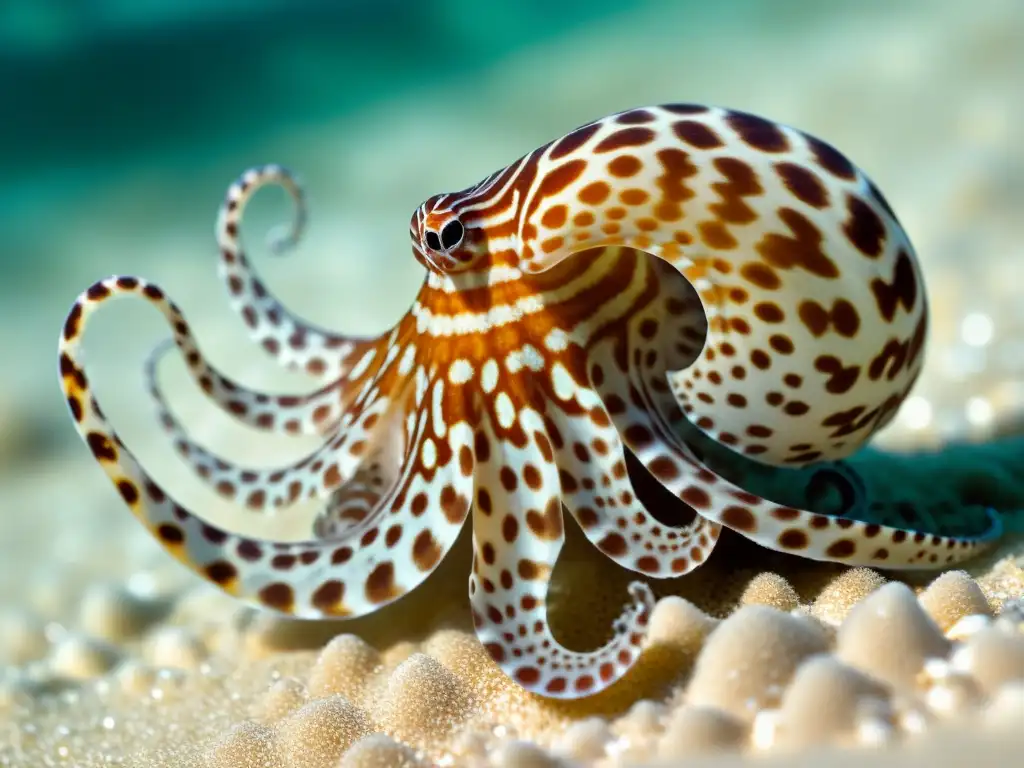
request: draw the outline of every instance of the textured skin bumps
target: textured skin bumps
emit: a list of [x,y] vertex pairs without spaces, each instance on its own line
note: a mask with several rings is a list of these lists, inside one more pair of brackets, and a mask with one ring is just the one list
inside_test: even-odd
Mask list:
[[[933,568],[968,559],[999,534],[997,526],[973,539],[927,534],[774,503],[714,471],[699,441],[766,466],[802,467],[849,456],[890,420],[920,373],[929,313],[919,267],[908,238],[877,188],[841,152],[814,137],[754,115],[701,105],[673,104],[630,110],[581,126],[463,191],[432,196],[414,212],[409,226],[413,253],[428,274],[410,309],[389,331],[374,338],[349,337],[316,327],[287,309],[253,270],[238,233],[245,204],[260,187],[277,183],[291,193],[299,208],[292,230],[276,241],[279,249],[296,243],[305,221],[304,197],[292,176],[278,165],[248,170],[230,188],[217,225],[220,273],[232,305],[258,344],[281,365],[305,371],[322,383],[311,393],[284,396],[254,391],[224,376],[205,360],[181,311],[158,286],[136,277],[108,277],[83,292],[71,308],[60,338],[60,374],[73,423],[127,505],[169,552],[197,573],[246,602],[298,617],[350,617],[369,613],[416,588],[443,558],[469,517],[472,521],[474,553],[469,588],[475,630],[496,664],[527,690],[559,699],[591,695],[620,680],[641,652],[654,595],[637,580],[609,643],[594,652],[576,652],[557,643],[547,622],[546,591],[564,539],[564,513],[572,514],[589,540],[613,561],[648,578],[685,575],[705,561],[725,526],[767,547],[821,560],[897,568]],[[324,505],[308,541],[287,543],[243,537],[208,524],[153,481],[106,420],[91,390],[80,352],[86,320],[103,302],[122,296],[141,298],[164,315],[195,382],[219,407],[253,428],[320,436],[321,446],[296,463],[273,469],[240,466],[197,444],[171,413],[157,382],[158,347],[146,370],[160,422],[185,462],[216,491],[257,514],[314,498]],[[630,465],[643,469],[686,510],[672,527],[652,517],[632,487]]]

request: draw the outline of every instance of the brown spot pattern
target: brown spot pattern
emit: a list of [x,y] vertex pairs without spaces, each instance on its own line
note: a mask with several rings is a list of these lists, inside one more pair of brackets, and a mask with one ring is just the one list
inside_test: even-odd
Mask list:
[[682,120],[673,124],[673,131],[680,140],[698,149],[707,150],[723,146],[722,140],[711,128],[700,122],[693,120]]
[[816,174],[804,165],[790,162],[780,162],[775,165],[775,169],[786,188],[800,201],[816,209],[826,208],[829,204],[829,195],[826,187]]
[[384,603],[398,597],[400,593],[394,580],[395,570],[392,562],[382,562],[376,566],[367,578],[365,588],[366,597],[371,603],[378,604]]
[[258,591],[258,598],[267,606],[274,609],[285,612],[290,612],[293,607],[295,598],[293,589],[289,584],[282,582],[276,582],[267,585]]
[[599,131],[601,127],[601,123],[592,123],[576,129],[557,141],[551,148],[549,152],[549,158],[552,160],[560,159],[577,151]]
[[744,507],[730,506],[723,510],[721,514],[721,522],[725,525],[738,531],[749,533],[756,531],[757,527],[756,519],[751,511]]
[[440,547],[429,530],[424,530],[414,539],[413,550],[413,559],[418,569],[422,572],[430,572],[440,560],[442,553]]
[[654,141],[656,134],[652,129],[644,127],[631,127],[616,131],[603,139],[593,148],[594,153],[599,154],[625,148],[643,146]]
[[815,369],[829,377],[825,384],[825,389],[831,394],[845,394],[857,383],[861,370],[859,366],[845,366],[838,357],[831,355],[819,355],[814,362]]
[[739,111],[732,111],[726,118],[726,122],[737,134],[743,142],[754,148],[763,152],[774,153],[784,152],[789,148],[789,144],[782,130],[777,124],[755,115]]
[[841,275],[838,268],[822,249],[823,238],[820,230],[805,216],[792,208],[780,208],[777,215],[791,232],[791,237],[768,232],[755,247],[757,251],[768,264],[779,269],[791,269],[799,267],[819,277],[835,279]]
[[886,236],[886,229],[881,219],[871,206],[858,197],[851,195],[847,195],[847,207],[849,216],[843,225],[843,230],[853,245],[863,254],[871,258],[876,258],[881,255]]
[[317,608],[327,614],[340,615],[347,613],[341,605],[345,590],[345,586],[341,581],[332,579],[325,582],[314,591],[311,598],[312,604]]
[[885,320],[891,323],[895,317],[898,307],[902,306],[906,312],[910,312],[916,303],[918,287],[913,265],[906,251],[901,250],[896,261],[892,280],[887,282],[880,278],[873,279],[871,286],[880,313]]
[[543,514],[534,510],[529,510],[526,515],[526,525],[534,535],[543,540],[550,541],[559,539],[563,533],[563,523],[561,505],[559,499],[551,499],[546,506]]

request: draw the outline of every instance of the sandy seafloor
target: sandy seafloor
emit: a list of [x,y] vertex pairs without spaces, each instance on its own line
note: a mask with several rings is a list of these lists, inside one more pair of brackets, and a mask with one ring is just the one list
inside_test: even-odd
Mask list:
[[[1024,602],[1024,547],[1018,534],[961,571],[901,583],[892,575],[763,556],[750,546],[727,546],[692,576],[661,585],[649,652],[625,681],[593,699],[559,705],[525,695],[495,670],[470,633],[465,592],[469,553],[465,539],[417,592],[372,616],[343,624],[287,622],[240,607],[172,562],[130,516],[73,431],[56,385],[56,338],[65,312],[76,293],[97,277],[120,271],[152,277],[181,302],[210,358],[246,384],[308,390],[309,381],[277,371],[246,339],[215,277],[212,223],[222,189],[245,165],[280,160],[309,182],[313,226],[299,253],[274,261],[254,247],[261,270],[291,307],[322,324],[355,332],[379,330],[403,312],[421,277],[406,243],[408,214],[422,198],[445,187],[458,189],[584,121],[627,106],[668,101],[707,101],[760,112],[817,134],[842,148],[873,176],[902,218],[924,265],[934,315],[927,366],[914,395],[879,443],[894,449],[932,447],[950,439],[986,440],[999,430],[1018,431],[1024,409],[1024,148],[1019,127],[1024,123],[1024,15],[1017,0],[937,1],[893,6],[877,3],[807,21],[799,32],[773,25],[735,42],[689,22],[681,5],[598,24],[572,43],[537,45],[483,75],[450,81],[365,110],[357,118],[287,130],[210,161],[171,159],[107,175],[97,187],[50,204],[46,239],[61,267],[5,302],[0,338],[6,364],[0,395],[0,765],[260,766],[535,765],[557,764],[642,765],[693,757],[692,765],[736,764],[756,758],[762,765],[1010,765],[1024,754]],[[300,538],[308,531],[312,507],[257,520],[232,509],[187,474],[158,430],[140,384],[144,352],[166,333],[153,313],[124,302],[101,314],[89,338],[91,370],[102,404],[142,460],[180,499],[222,524],[257,535]],[[571,526],[553,597],[555,632],[572,647],[596,647],[624,599],[628,575],[596,555]],[[162,371],[176,410],[205,444],[239,460],[276,465],[305,452],[310,442],[249,434],[204,402],[176,360]],[[254,202],[249,243],[285,209],[270,193]],[[1003,479],[1019,497],[1024,468],[1015,467]]]

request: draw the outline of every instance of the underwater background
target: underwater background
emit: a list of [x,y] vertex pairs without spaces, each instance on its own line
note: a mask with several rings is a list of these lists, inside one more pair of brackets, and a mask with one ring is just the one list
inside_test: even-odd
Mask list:
[[[260,388],[302,389],[308,380],[276,369],[249,341],[216,276],[213,220],[228,185],[248,166],[279,162],[298,173],[310,200],[310,226],[298,250],[270,256],[264,234],[291,214],[290,202],[278,189],[259,194],[249,209],[243,235],[259,270],[289,306],[318,324],[353,333],[380,332],[405,311],[423,277],[408,244],[408,218],[420,201],[437,192],[461,189],[580,124],[629,107],[668,102],[710,103],[755,112],[822,137],[848,154],[884,191],[918,250],[933,310],[927,362],[916,389],[878,443],[900,451],[1021,434],[1024,416],[1024,7],[1019,0],[916,0],[818,3],[810,0],[645,1],[601,0],[3,0],[0,5],[0,589],[0,702],[54,679],[102,674],[132,653],[134,639],[110,630],[101,612],[143,596],[157,600],[197,585],[131,517],[73,428],[57,381],[57,338],[66,313],[81,289],[107,274],[139,274],[161,285],[182,306],[206,354],[228,374]],[[88,334],[90,376],[125,440],[162,483],[221,525],[261,535],[298,536],[316,512],[255,523],[191,478],[158,428],[141,377],[144,357],[167,333],[161,317],[137,302],[118,302],[99,314]],[[301,456],[315,441],[252,435],[206,402],[172,354],[160,370],[173,407],[198,440],[241,461],[278,463]]]

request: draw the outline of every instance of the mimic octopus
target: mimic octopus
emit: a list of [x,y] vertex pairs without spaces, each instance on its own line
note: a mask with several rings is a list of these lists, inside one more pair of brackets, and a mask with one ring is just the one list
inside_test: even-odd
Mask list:
[[[928,316],[921,270],[907,235],[877,187],[840,150],[802,131],[744,112],[702,105],[668,104],[626,110],[581,126],[460,192],[433,195],[415,210],[410,225],[412,252],[427,276],[409,311],[387,333],[354,338],[317,327],[288,311],[249,265],[238,237],[243,208],[258,188],[276,183],[293,195],[299,213],[277,250],[296,244],[306,219],[302,191],[290,173],[276,164],[246,171],[230,188],[218,217],[219,269],[233,305],[263,349],[280,363],[326,382],[305,395],[256,392],[223,375],[203,357],[183,313],[160,287],[139,277],[115,276],[96,282],[74,301],[60,337],[60,372],[69,409],[79,432],[131,511],[174,557],[233,596],[277,612],[303,618],[357,617],[376,610],[414,589],[435,569],[472,515],[473,562],[468,586],[475,633],[504,673],[531,692],[560,699],[592,695],[622,678],[641,652],[655,597],[645,581],[635,581],[610,641],[592,653],[569,650],[552,635],[547,616],[546,591],[564,539],[563,512],[568,509],[589,541],[615,563],[649,578],[685,575],[708,559],[724,526],[765,547],[818,560],[897,569],[939,567],[971,558],[1000,534],[997,518],[970,535],[938,535],[854,517],[863,497],[843,461],[891,420],[921,371]],[[310,498],[325,503],[308,541],[264,541],[220,529],[180,504],[148,474],[104,418],[84,371],[81,345],[86,318],[104,302],[125,294],[145,299],[164,315],[192,376],[213,402],[251,428],[320,436],[320,448],[279,469],[238,466],[189,439],[156,386],[154,354],[148,375],[161,420],[184,460],[217,492],[259,514]],[[849,513],[827,514],[766,499],[724,470],[731,458],[780,471],[826,465]],[[639,472],[679,500],[681,514],[666,523],[649,512],[630,480]],[[706,458],[701,441],[723,455]]]

